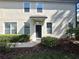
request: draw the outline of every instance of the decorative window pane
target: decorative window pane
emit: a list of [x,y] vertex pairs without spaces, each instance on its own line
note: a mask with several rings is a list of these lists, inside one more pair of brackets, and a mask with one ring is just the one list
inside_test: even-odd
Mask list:
[[77,8],[79,8],[79,3],[77,3]]
[[12,24],[12,30],[11,28],[12,34],[16,34],[17,32],[17,25],[16,24]]
[[47,32],[48,34],[52,34],[52,23],[47,23]]
[[37,3],[37,12],[42,12],[43,6],[43,4],[41,3]]
[[24,5],[24,10],[25,12],[29,12],[30,10],[30,3],[29,2],[25,2]]
[[28,23],[24,23],[24,34],[29,35],[30,35],[30,24]]
[[10,24],[9,23],[5,23],[5,34],[10,34]]
[[17,32],[17,24],[16,23],[12,23],[8,22],[9,23],[5,23],[5,34],[16,34]]
[[77,26],[79,29],[79,22],[77,22]]
[[77,14],[79,14],[79,3],[77,3]]
[[5,34],[10,34],[10,29],[8,28],[5,29]]

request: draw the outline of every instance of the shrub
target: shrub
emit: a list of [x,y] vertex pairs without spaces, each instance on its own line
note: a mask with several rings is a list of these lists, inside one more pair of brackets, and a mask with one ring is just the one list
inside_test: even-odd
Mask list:
[[25,35],[12,35],[6,34],[4,35],[0,35],[0,42],[24,42],[29,41],[29,37],[31,36]]
[[74,34],[75,34],[76,39],[79,39],[79,28],[72,28],[71,30],[71,28],[67,30],[66,34],[68,34],[71,38],[73,33]]
[[57,38],[51,37],[44,37],[40,40],[43,42],[41,42],[44,46],[49,47],[51,47],[56,46],[57,42]]
[[13,50],[9,47],[14,46],[16,45],[12,44],[7,44],[7,42],[0,42],[0,52],[5,53],[11,52]]
[[6,53],[11,51],[12,49],[9,47],[14,46],[14,44],[10,44],[8,43],[15,42],[25,42],[29,41],[29,36],[27,35],[11,35],[8,34],[4,35],[0,35],[0,52],[2,52]]
[[27,42],[29,40],[29,36],[27,35],[21,35],[18,37],[19,41],[20,42]]
[[73,32],[75,33],[75,36],[78,41],[79,39],[79,28],[75,28]]

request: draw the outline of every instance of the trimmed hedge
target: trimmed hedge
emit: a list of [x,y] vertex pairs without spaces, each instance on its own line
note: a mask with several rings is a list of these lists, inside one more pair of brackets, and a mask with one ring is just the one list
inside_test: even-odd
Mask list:
[[44,37],[41,39],[41,43],[45,46],[48,47],[52,47],[57,45],[57,38],[51,37]]
[[12,35],[8,34],[4,34],[6,35],[0,35],[0,42],[25,42],[29,41],[29,37],[31,36],[25,35],[14,35],[10,34]]
[[11,52],[13,50],[9,47],[12,46],[16,46],[12,44],[8,44],[6,43],[17,42],[25,42],[29,41],[29,37],[31,36],[25,35],[15,35],[11,34],[13,35],[7,34],[3,35],[0,35],[0,52],[5,53]]

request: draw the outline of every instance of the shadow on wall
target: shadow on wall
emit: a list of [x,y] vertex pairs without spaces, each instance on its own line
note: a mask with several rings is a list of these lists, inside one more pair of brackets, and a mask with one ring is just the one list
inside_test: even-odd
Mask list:
[[19,34],[25,34],[23,33],[24,31],[24,24],[23,27],[22,26],[18,33]]
[[[33,19],[28,19],[30,20],[26,21],[26,23],[30,23],[30,35],[32,38],[36,36],[34,36],[35,34],[35,23],[37,22],[33,22]],[[24,24],[23,27],[22,26],[18,33],[19,34],[25,34],[23,33],[24,31]],[[43,26],[45,21],[43,22],[42,23],[41,25]]]
[[[44,9],[45,10],[56,10],[55,14],[53,16],[52,14],[51,20],[53,24],[53,33],[54,35],[58,35],[59,36],[63,34],[61,33],[63,33],[65,28],[67,27],[68,23],[72,21],[74,17],[73,18],[74,13],[73,10],[70,10],[74,7],[70,6],[74,4],[71,4],[71,5],[67,3],[68,4],[63,3],[59,4],[60,3],[43,3],[45,4]],[[23,9],[23,7],[22,3],[12,2],[4,2],[2,3],[1,1],[0,6],[0,8],[5,9]],[[24,25],[19,31],[18,33],[22,34],[22,33],[24,30]],[[35,9],[36,9],[35,6],[35,4],[34,3],[32,7],[30,8]],[[34,33],[33,31],[31,35],[35,34]],[[31,20],[27,21],[25,22],[31,22],[29,21]],[[11,12],[12,14],[12,11],[8,11]],[[50,5],[54,5],[55,6],[53,6]],[[48,6],[52,6],[51,7],[50,7]],[[16,13],[16,12],[15,11],[15,13]],[[19,16],[19,13],[18,14]],[[62,30],[63,30],[63,31],[62,32]]]
[[[24,27],[25,23],[29,23],[30,25],[30,19],[29,19],[25,22],[21,22],[18,24],[20,27],[19,32],[18,30],[18,34],[24,34]],[[22,23],[22,27],[20,26]]]
[[[31,40],[30,38],[31,41],[34,36],[35,38],[34,34],[35,36],[35,22],[33,21],[34,20],[29,18],[28,21],[25,22],[30,24],[30,36]],[[24,24],[19,31],[18,34],[24,34]]]
[[69,22],[74,21],[74,12],[71,10],[57,10],[53,16],[52,14],[51,20],[53,24],[53,34],[57,36],[63,36],[61,35],[65,34],[67,27]]

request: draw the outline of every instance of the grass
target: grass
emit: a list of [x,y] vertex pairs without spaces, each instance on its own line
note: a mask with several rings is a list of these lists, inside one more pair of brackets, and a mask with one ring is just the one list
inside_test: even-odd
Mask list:
[[79,57],[77,55],[68,53],[63,52],[59,51],[58,52],[56,51],[51,52],[53,51],[48,52],[50,51],[46,52],[42,52],[29,54],[21,55],[23,54],[19,55],[17,55],[12,59],[79,59]]

